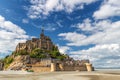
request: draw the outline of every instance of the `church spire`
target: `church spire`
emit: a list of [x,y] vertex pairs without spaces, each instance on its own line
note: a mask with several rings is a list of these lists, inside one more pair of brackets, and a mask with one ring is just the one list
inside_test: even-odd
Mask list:
[[44,34],[44,27],[41,27],[42,32],[40,33]]
[[44,36],[44,27],[41,27],[41,32],[40,37]]

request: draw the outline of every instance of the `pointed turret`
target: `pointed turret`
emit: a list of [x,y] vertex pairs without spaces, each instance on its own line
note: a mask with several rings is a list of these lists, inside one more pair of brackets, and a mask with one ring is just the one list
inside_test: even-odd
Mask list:
[[41,28],[42,32],[40,33],[44,34],[44,27]]
[[44,29],[45,28],[41,27],[41,32],[40,37],[44,36]]

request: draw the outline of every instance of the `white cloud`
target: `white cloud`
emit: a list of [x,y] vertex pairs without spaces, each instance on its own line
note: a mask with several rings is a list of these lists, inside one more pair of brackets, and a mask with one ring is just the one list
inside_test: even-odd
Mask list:
[[59,46],[58,44],[59,51],[63,54],[67,54],[68,52],[71,48],[67,46]]
[[4,53],[8,54],[9,52],[14,50],[17,44],[17,43],[26,41],[27,38],[28,40],[29,36],[25,34],[27,33],[21,28],[15,24],[10,21],[5,20],[5,18],[4,17],[0,15],[0,36],[1,34],[0,39],[0,54],[4,54]]
[[[81,23],[77,24],[77,29],[81,29],[79,30],[86,32],[84,33],[91,32],[89,35],[87,35],[83,33],[81,34],[82,33],[72,32],[64,33],[60,33],[58,36],[62,37],[62,40],[64,40],[68,41],[66,45],[69,46],[73,46],[71,47],[78,46],[88,46],[88,49],[75,51],[70,51],[70,56],[76,59],[90,59],[91,61],[95,66],[96,67],[119,67],[120,65],[119,60],[120,62],[120,21],[113,22],[109,20],[104,20],[95,22],[91,22],[91,20],[87,19],[86,19]],[[89,48],[90,43],[91,44],[95,45],[96,46],[92,47]]]
[[91,24],[91,20],[88,18],[86,19],[85,19],[83,23],[79,23],[76,25],[73,26],[76,27],[81,30],[86,31],[92,31],[97,28],[91,26],[94,26]]
[[94,12],[93,18],[94,17],[97,19],[104,19],[115,16],[120,16],[120,1],[118,0],[105,0],[98,11]]
[[60,23],[63,21],[60,21],[56,22],[58,26],[58,27],[62,27],[64,26]]
[[49,31],[54,31],[58,28],[54,26],[56,25],[52,23],[48,23],[44,25],[46,26],[37,25],[34,23],[32,23],[33,26],[37,28],[44,28],[44,30]]
[[29,23],[29,20],[27,19],[22,19],[22,23]]
[[55,31],[57,29],[55,27],[51,27],[49,26],[47,27],[43,30],[51,31]]
[[105,44],[103,45],[97,45],[93,47],[86,50],[75,51],[71,52],[71,56],[76,59],[88,59],[93,63],[95,67],[119,67],[120,65],[119,60],[120,62],[120,45],[118,44]]
[[96,1],[98,0],[30,0],[31,5],[32,4],[29,9],[28,11],[28,15],[29,17],[34,19],[35,18],[39,18],[43,16],[44,14],[44,16],[49,14],[51,12],[58,11],[62,11],[63,10],[69,13],[70,12],[74,11],[74,9],[81,9],[85,8],[83,6],[86,4],[87,5]]
[[44,30],[49,31],[54,31],[59,28],[54,24],[52,23],[48,23],[44,26]]
[[58,36],[64,37],[64,40],[67,40],[72,43],[76,43],[76,44],[80,41],[81,41],[86,38],[86,36],[81,34],[79,34],[75,32],[71,32],[67,33],[60,33]]
[[[97,22],[92,23],[88,22],[86,24],[86,19],[85,22],[82,23],[78,23],[80,24],[76,27],[86,32],[90,32],[90,30],[92,34],[91,35],[87,35],[74,32],[62,33],[58,34],[60,35],[57,35],[63,37],[64,40],[68,40],[70,42],[66,44],[68,45],[71,46],[79,46],[93,44],[103,44],[116,43],[120,43],[120,33],[119,35],[120,29],[120,21],[112,22],[108,20],[106,20],[100,21],[96,23]],[[85,26],[82,26],[83,25]]]

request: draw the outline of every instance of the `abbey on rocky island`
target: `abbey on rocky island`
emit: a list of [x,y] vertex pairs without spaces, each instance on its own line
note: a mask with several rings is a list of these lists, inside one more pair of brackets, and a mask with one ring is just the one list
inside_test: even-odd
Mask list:
[[94,69],[94,68],[90,62],[89,60],[75,60],[67,55],[63,54],[60,53],[58,48],[57,46],[53,44],[52,40],[47,36],[45,36],[43,28],[42,31],[40,35],[40,38],[32,38],[32,40],[28,40],[24,43],[18,43],[18,45],[17,45],[15,50],[11,55],[7,56],[1,61],[0,62],[0,70],[21,70],[38,72],[42,72],[59,71],[77,71],[75,70],[80,71],[93,71]]

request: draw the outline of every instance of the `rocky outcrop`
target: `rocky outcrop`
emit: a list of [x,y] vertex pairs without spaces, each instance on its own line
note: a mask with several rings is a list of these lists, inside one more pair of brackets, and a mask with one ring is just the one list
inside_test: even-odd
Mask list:
[[28,64],[32,61],[30,61],[30,56],[28,55],[22,55],[20,56],[16,56],[14,59],[14,60],[7,69],[8,70],[20,70],[24,68],[26,68],[26,64]]

